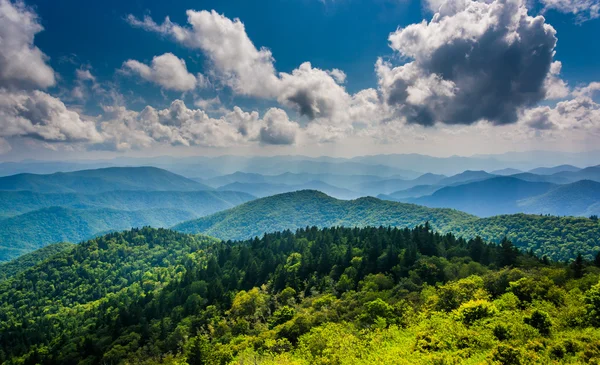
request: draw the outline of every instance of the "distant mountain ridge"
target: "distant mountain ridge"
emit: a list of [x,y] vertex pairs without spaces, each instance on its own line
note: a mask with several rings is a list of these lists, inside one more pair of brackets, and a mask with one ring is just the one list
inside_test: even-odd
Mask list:
[[242,192],[222,191],[109,191],[93,194],[69,193],[41,193],[29,191],[0,191],[0,218],[5,218],[49,207],[57,206],[75,209],[98,209],[105,208],[130,211],[157,208],[163,208],[185,210],[198,216],[204,215],[235,206],[255,198],[254,196]]
[[63,173],[57,173],[45,175],[31,174],[22,174],[0,177],[0,190],[13,191],[27,190],[44,193],[97,193],[116,190],[137,190],[180,191],[212,190],[208,186],[168,171],[153,167],[112,167],[93,170],[85,170]]
[[543,194],[557,186],[555,184],[540,182],[529,182],[511,177],[495,177],[490,179],[454,186],[447,186],[436,191],[431,195],[407,200],[409,202],[430,207],[447,207],[456,209],[482,217],[519,212],[517,202],[519,200],[530,197]]

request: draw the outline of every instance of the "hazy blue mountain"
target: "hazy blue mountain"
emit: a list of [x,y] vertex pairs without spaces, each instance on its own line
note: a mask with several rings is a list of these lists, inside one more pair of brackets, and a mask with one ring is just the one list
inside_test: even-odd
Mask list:
[[579,216],[583,216],[600,215],[600,182],[585,180],[573,183],[559,186],[551,190],[544,194],[525,199],[518,202],[519,207],[526,213]]
[[221,191],[229,191],[227,190],[244,192],[259,197],[264,197],[288,192],[292,192],[302,190],[317,190],[339,199],[354,199],[361,195],[357,193],[346,189],[336,187],[321,181],[311,181],[306,183],[295,185],[264,183],[233,183],[217,188]]
[[49,244],[59,242],[78,242],[101,233],[145,226],[160,227],[168,227],[180,222],[195,218],[195,215],[185,210],[169,209],[165,208],[134,211],[127,211],[110,209],[88,210],[81,210],[58,207],[51,207],[38,210],[17,216],[0,220],[0,261],[6,261]]
[[205,185],[168,171],[152,167],[113,167],[93,170],[86,170],[63,173],[57,173],[45,175],[29,174],[22,174],[0,177],[0,190],[9,190],[13,191],[26,190],[47,193],[66,193],[70,192],[87,193],[98,193],[107,191],[126,190],[186,191],[205,190],[212,189]]
[[588,167],[577,171],[565,171],[556,173],[550,176],[559,177],[568,179],[570,182],[574,182],[582,180],[591,180],[595,181],[600,182],[600,165]]
[[0,219],[21,214],[47,207],[58,206],[80,209],[95,209],[106,208],[131,211],[138,210],[165,208],[183,210],[187,211],[197,216],[201,216],[214,213],[218,211],[230,208],[255,198],[254,196],[242,192],[222,191],[112,191],[95,194],[57,193],[46,194],[29,191],[0,191]]
[[508,176],[523,173],[523,171],[518,169],[512,168],[505,168],[503,169],[502,169],[491,171],[491,174],[495,175],[504,176]]
[[463,172],[446,178],[439,181],[438,184],[444,186],[461,184],[463,183],[479,181],[495,177],[496,175],[491,174],[484,171],[477,171],[467,170]]
[[432,194],[443,187],[438,185],[418,185],[411,188],[394,192],[388,195],[384,195],[378,196],[382,199],[398,201],[403,201],[410,198],[415,198]]
[[496,177],[480,181],[453,186],[448,186],[438,190],[431,195],[407,200],[410,202],[430,207],[443,207],[456,209],[479,216],[484,217],[502,214],[516,213],[521,211],[516,201],[526,198],[546,193],[557,185],[549,183],[528,182],[512,177]]
[[442,175],[427,173],[411,180],[401,179],[388,179],[377,181],[370,181],[359,184],[354,187],[355,190],[367,195],[389,194],[396,191],[409,189],[415,186],[424,185],[431,185],[436,184],[445,179],[446,175]]
[[11,261],[3,263],[0,263],[0,281],[10,278],[42,262],[60,252],[72,249],[76,245],[71,243],[63,242],[49,245],[23,255]]
[[581,170],[581,168],[572,165],[566,164],[565,165],[561,165],[553,167],[541,167],[530,170],[528,171],[531,173],[541,175],[550,175],[561,172],[575,172]]
[[306,190],[277,195],[255,200],[225,211],[177,225],[173,229],[188,233],[203,233],[223,239],[239,239],[250,238],[268,232],[312,226],[324,227],[342,225],[347,226],[388,225],[404,227],[422,224],[428,221],[434,228],[444,228],[452,222],[461,222],[476,218],[471,215],[451,209],[433,209],[415,205],[386,201],[370,197],[347,201],[333,198],[317,191]]
[[566,184],[572,181],[568,178],[556,175],[540,175],[528,172],[529,173],[521,173],[510,176],[522,180],[532,182],[547,182],[557,184]]

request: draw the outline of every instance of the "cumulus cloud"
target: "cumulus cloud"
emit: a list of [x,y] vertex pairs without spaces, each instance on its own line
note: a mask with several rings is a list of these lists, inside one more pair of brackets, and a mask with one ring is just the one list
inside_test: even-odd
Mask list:
[[410,62],[396,68],[380,59],[376,65],[380,90],[385,101],[410,123],[432,125],[436,123],[457,124],[471,124],[481,120],[486,120],[497,125],[517,122],[521,108],[534,106],[546,96],[546,80],[550,72],[556,43],[555,31],[541,16],[535,17],[529,16],[522,0],[470,1],[435,1],[437,11],[429,22],[425,21],[399,29],[389,36],[390,47]]
[[271,108],[265,113],[264,118],[265,125],[260,129],[260,140],[262,144],[285,145],[294,144],[299,133],[299,125],[295,122],[290,121],[285,111],[277,108]]
[[567,97],[569,95],[570,91],[565,81],[560,78],[560,72],[563,64],[559,61],[555,61],[551,63],[550,71],[547,76],[545,81],[544,86],[546,90],[546,99],[559,99]]
[[554,107],[542,106],[525,111],[522,117],[522,121],[531,128],[538,130],[579,131],[596,134],[600,133],[600,105],[587,96],[580,96],[572,99],[559,102]]
[[300,114],[312,119],[323,119],[335,123],[350,123],[348,110],[351,97],[342,85],[347,77],[340,69],[324,70],[314,67],[307,61],[289,73],[277,72],[274,65],[274,59],[270,50],[266,48],[257,48],[248,36],[243,23],[238,19],[230,19],[214,11],[199,11],[187,10],[189,26],[181,26],[170,21],[168,16],[162,24],[158,24],[148,17],[140,20],[131,15],[127,18],[131,25],[164,35],[187,47],[201,50],[208,58],[216,77],[238,94],[262,98],[276,99],[283,105],[296,109]]
[[71,96],[75,99],[82,101],[88,98],[90,86],[93,89],[97,89],[100,87],[96,82],[96,78],[89,69],[82,68],[78,68],[75,72],[75,85],[71,92]]
[[600,82],[592,82],[587,85],[582,87],[577,88],[573,91],[573,95],[577,97],[583,96],[592,97],[595,93],[600,91]]
[[[147,81],[154,83],[165,89],[179,91],[189,91],[195,88],[198,83],[198,81],[194,75],[188,72],[185,61],[177,57],[171,53],[166,53],[152,59],[150,66],[135,60],[129,60],[123,63],[123,69],[136,74]],[[205,83],[204,77],[201,77],[201,83]]]
[[79,114],[67,108],[62,101],[44,92],[36,90],[29,92],[12,92],[4,90],[0,90],[0,130],[0,137],[28,137],[48,142],[85,142],[96,143],[102,140],[101,134],[97,131],[94,121],[82,119]]
[[46,64],[47,56],[33,44],[35,35],[43,30],[35,12],[30,9],[20,0],[13,3],[9,0],[0,0],[0,87],[12,89],[24,89],[39,88],[43,89],[54,85],[56,81],[53,69]]
[[575,16],[578,22],[582,22],[600,17],[600,1],[596,0],[540,0],[544,7],[544,10],[555,10],[567,14],[571,14]]
[[211,147],[224,147],[243,145],[258,141],[264,144],[288,144],[293,143],[299,130],[297,123],[290,121],[285,111],[278,109],[269,109],[261,120],[257,111],[246,112],[237,106],[230,112],[219,118],[213,118],[207,115],[203,110],[188,108],[182,100],[175,100],[166,109],[158,109],[148,106],[139,112],[133,111],[121,106],[105,107],[99,125],[105,139],[98,148],[124,150],[146,148],[156,143],[175,145]]

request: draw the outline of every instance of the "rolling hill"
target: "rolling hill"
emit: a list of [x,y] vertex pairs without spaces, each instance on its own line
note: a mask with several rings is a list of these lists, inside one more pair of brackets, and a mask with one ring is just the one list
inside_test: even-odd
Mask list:
[[0,261],[6,261],[49,244],[59,242],[79,242],[102,233],[146,226],[159,227],[167,227],[196,217],[188,211],[172,209],[153,209],[133,211],[125,211],[110,209],[88,210],[79,210],[60,207],[50,207],[9,218],[0,221]]
[[531,173],[541,175],[551,175],[562,172],[575,172],[581,170],[581,168],[572,165],[564,164],[566,165],[561,165],[553,167],[541,167],[530,170],[528,171]]
[[78,242],[100,233],[142,226],[168,227],[181,222],[227,209],[253,199],[251,195],[239,192],[219,191],[202,191],[180,192],[158,191],[114,191],[91,195],[77,194],[44,194],[22,191],[0,193],[0,210],[6,215],[14,215],[0,220],[0,261],[5,261],[48,244],[63,241]]
[[529,182],[511,177],[496,177],[490,179],[454,186],[448,186],[438,190],[431,195],[407,200],[410,202],[430,207],[444,207],[457,209],[472,214],[482,217],[502,214],[517,213],[521,211],[517,202],[519,200],[538,195],[544,194],[557,185],[546,183]]
[[382,199],[397,201],[404,201],[410,198],[415,198],[432,194],[443,187],[436,185],[418,185],[411,188],[394,192],[390,194],[386,195],[383,194],[378,196]]
[[565,171],[556,173],[551,176],[557,176],[563,178],[569,179],[569,182],[574,182],[582,180],[590,180],[600,182],[600,165],[596,166],[593,166],[578,170],[579,171]]
[[460,236],[473,237],[480,235],[491,241],[499,242],[505,235],[514,240],[516,245],[525,250],[534,249],[539,256],[546,255],[554,259],[564,260],[573,258],[580,252],[590,259],[596,254],[600,245],[600,222],[585,218],[545,216],[520,214],[504,215],[487,218],[479,218],[463,212],[451,209],[428,208],[416,205],[385,201],[370,197],[349,201],[337,200],[317,191],[300,191],[255,200],[225,211],[176,225],[173,229],[186,233],[202,233],[223,239],[241,239],[261,236],[265,233],[288,229],[292,230],[308,226],[333,226],[342,225],[350,227],[357,226],[412,226],[429,221],[432,227],[442,232],[455,232]]
[[184,235],[170,230],[145,228],[110,234],[83,243],[51,257],[7,281],[0,281],[0,353],[4,364],[262,364],[335,364],[370,365],[404,364],[419,365],[444,363],[461,364],[572,364],[595,363],[600,359],[598,317],[600,290],[598,267],[588,260],[578,264],[552,263],[516,250],[508,240],[499,246],[478,239],[467,241],[451,234],[442,235],[420,225],[412,230],[381,227],[308,229],[272,233],[259,239],[228,243],[197,235]]
[[15,191],[27,190],[44,193],[96,193],[119,190],[171,191],[187,191],[212,190],[208,186],[168,171],[152,167],[113,167],[91,170],[85,170],[62,173],[55,173],[46,175],[30,174],[22,174],[0,177],[0,190]]
[[385,201],[370,197],[349,201],[339,200],[317,191],[306,190],[291,193],[287,193],[255,200],[231,209],[198,219],[176,225],[173,229],[186,233],[201,233],[227,240],[251,238],[269,232],[313,226],[323,227],[340,225],[347,226],[413,226],[429,221],[433,228],[442,229],[452,222],[461,222],[475,219],[475,217],[465,213],[450,209],[432,209],[416,205]]
[[377,181],[369,181],[356,185],[355,190],[367,195],[389,194],[396,191],[401,190],[409,189],[415,186],[424,185],[431,185],[436,184],[447,178],[445,175],[440,175],[428,173],[411,180],[401,179],[388,179]]
[[74,248],[75,244],[63,242],[64,243],[57,243],[46,246],[29,253],[23,255],[9,262],[4,263],[0,263],[0,281],[10,278],[42,262],[56,254]]
[[544,194],[519,201],[518,205],[523,212],[530,213],[559,215],[582,216],[587,217],[593,215],[600,215],[600,183],[588,180],[583,180],[577,182],[565,185],[561,185]]
[[479,171],[467,170],[463,172],[446,178],[439,181],[438,184],[443,186],[456,185],[465,183],[478,181],[488,179],[496,176],[497,175],[490,174],[484,171]]
[[228,184],[217,189],[220,191],[230,191],[243,192],[258,197],[264,197],[289,192],[304,190],[317,190],[334,197],[341,199],[352,199],[361,196],[358,193],[331,185],[321,181],[311,181],[306,183],[297,185],[262,183],[239,183],[239,182]]
[[49,207],[62,207],[78,209],[98,209],[105,208],[129,211],[162,208],[185,210],[197,216],[201,216],[214,213],[240,204],[253,199],[254,196],[241,192],[222,191],[111,191],[94,194],[62,193],[46,194],[28,191],[0,191],[0,218],[5,218]]

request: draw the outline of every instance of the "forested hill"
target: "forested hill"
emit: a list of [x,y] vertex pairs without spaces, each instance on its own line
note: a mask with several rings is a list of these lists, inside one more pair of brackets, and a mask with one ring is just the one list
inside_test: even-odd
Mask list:
[[192,213],[183,210],[167,209],[152,209],[133,211],[124,211],[109,209],[87,210],[78,210],[59,207],[50,207],[6,219],[0,221],[0,261],[6,261],[51,243],[67,241],[76,242],[91,238],[98,234],[144,226],[167,227],[194,217]]
[[497,243],[505,236],[511,237],[517,246],[525,250],[533,250],[540,256],[546,255],[555,260],[565,260],[572,259],[580,252],[590,259],[600,250],[600,221],[586,218],[577,218],[516,214],[481,219],[462,212],[450,209],[427,208],[422,206],[385,201],[374,198],[365,198],[349,201],[337,200],[317,191],[298,191],[255,200],[216,214],[176,225],[173,229],[187,233],[202,233],[223,239],[243,239],[260,236],[264,233],[315,225],[321,227],[340,225],[352,227],[357,226],[382,226],[411,227],[429,222],[433,228],[442,232],[451,232],[471,238],[480,235]]
[[15,191],[25,190],[46,193],[83,193],[88,194],[119,190],[171,191],[181,191],[212,190],[208,186],[162,169],[151,167],[112,167],[92,170],[85,170],[63,173],[58,173],[43,175],[26,173],[4,177],[0,177],[0,190]]
[[246,193],[233,191],[110,191],[94,194],[68,193],[40,193],[28,191],[0,191],[0,217],[9,217],[45,208],[58,206],[67,208],[82,209],[98,209],[105,208],[130,211],[161,208],[185,210],[198,216],[202,216],[235,206],[256,198]]
[[4,263],[0,263],[0,281],[5,280],[36,265],[60,252],[74,248],[75,244],[63,242],[49,245],[42,248],[21,256],[9,262]]
[[525,250],[531,250],[540,257],[547,256],[552,259],[561,261],[573,259],[580,253],[588,259],[592,259],[600,250],[600,222],[596,219],[577,217],[561,217],[542,215],[514,214],[478,219],[472,222],[452,224],[444,230],[468,238],[480,236],[487,240],[499,243],[505,235],[518,247]]
[[219,243],[209,238],[147,228],[112,234],[76,246],[0,284],[0,362],[7,364],[312,364],[370,364],[495,363],[500,364],[597,363],[600,359],[600,300],[599,267],[579,259],[569,265],[547,262],[518,252],[509,241],[490,245],[479,239],[467,241],[449,234],[441,235],[422,225],[414,229],[372,228],[313,228],[269,234],[247,242]]
[[434,229],[443,229],[453,223],[466,222],[477,218],[469,214],[450,209],[435,209],[416,205],[386,201],[369,197],[349,201],[335,199],[321,192],[310,190],[304,190],[295,192],[281,194],[251,201],[241,205],[212,215],[176,225],[175,230],[186,233],[201,233],[227,240],[238,240],[260,236],[265,233],[311,226],[323,227],[336,226],[385,226],[412,227],[429,222]]
[[232,207],[254,198],[246,193],[225,191],[112,191],[95,194],[85,194],[67,193],[47,194],[24,191],[0,191],[0,216],[5,216],[0,221],[0,262],[7,261],[20,255],[48,244],[64,241],[76,243],[102,233],[150,225],[154,227],[169,227],[175,224]]

